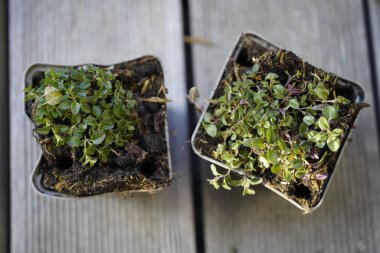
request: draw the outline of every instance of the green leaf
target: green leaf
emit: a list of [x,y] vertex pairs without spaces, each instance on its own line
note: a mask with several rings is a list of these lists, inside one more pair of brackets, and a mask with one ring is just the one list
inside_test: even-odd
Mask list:
[[285,181],[289,183],[289,181],[290,183],[292,179],[292,175],[290,171],[289,170],[285,170],[284,177]]
[[301,170],[297,170],[295,173],[295,177],[300,179],[303,178],[307,171],[303,169]]
[[299,132],[300,134],[304,134],[308,132],[308,128],[306,124],[303,122],[302,122],[299,127]]
[[220,184],[219,184],[217,179],[210,179],[212,180],[208,179],[209,183],[214,186],[214,187],[217,191],[220,187]]
[[35,118],[34,121],[37,126],[39,126],[45,124],[46,124],[46,118],[42,117],[38,117],[40,118]]
[[304,115],[303,121],[305,124],[309,126],[310,125],[314,124],[315,119],[314,116],[310,115],[306,115],[305,117]]
[[277,165],[273,165],[271,168],[271,172],[274,174],[276,174],[280,173],[281,169],[282,169],[280,164],[275,164]]
[[251,73],[249,74],[255,74],[259,71],[260,67],[259,63],[256,62],[253,66],[251,70]]
[[112,89],[112,83],[110,81],[106,81],[104,84],[105,88],[109,90]]
[[80,80],[81,78],[80,71],[78,69],[72,68],[70,70],[69,77],[70,75],[72,79],[76,80]]
[[87,93],[84,91],[78,91],[77,94],[78,97],[82,97],[83,98],[87,96]]
[[86,104],[82,104],[80,109],[85,113],[91,113],[91,108],[89,104],[85,103]]
[[279,139],[278,142],[278,146],[279,146],[281,150],[285,151],[287,148],[286,142],[282,139]]
[[277,79],[278,77],[279,76],[275,73],[268,73],[267,75],[266,73],[265,80],[273,79]]
[[63,110],[67,110],[71,108],[71,101],[69,100],[65,100],[61,102],[59,106],[59,109]]
[[217,133],[217,127],[213,124],[211,124],[207,126],[206,129],[207,134],[212,137],[216,137]]
[[345,104],[343,105],[348,104],[352,102],[348,99],[342,96],[337,96],[336,100],[335,101],[339,103],[343,104]]
[[214,176],[220,176],[221,175],[217,170],[215,165],[213,164],[211,164],[210,168]]
[[222,160],[223,160],[229,163],[229,162],[233,161],[234,157],[232,154],[225,152],[227,153],[223,153],[223,155],[221,155]]
[[258,92],[254,94],[254,102],[258,105],[262,104],[263,100],[263,98],[264,94],[262,92]]
[[267,129],[266,134],[266,141],[269,143],[271,143],[272,137],[272,133],[271,129]]
[[322,113],[328,120],[328,121],[338,118],[339,114],[338,116],[338,111],[333,107],[335,106],[326,105],[328,106],[325,106],[322,112]]
[[292,161],[290,165],[290,168],[293,168],[297,170],[304,167],[304,164],[302,160],[301,159],[297,159],[293,161]]
[[95,135],[91,136],[91,139],[94,145],[98,145],[102,143],[104,140],[106,136],[106,134],[104,133],[102,134],[93,134]]
[[126,116],[127,115],[125,106],[121,105],[116,105],[118,106],[114,106],[113,111],[116,117],[119,119],[125,118]]
[[81,82],[78,86],[79,88],[84,90],[88,89],[91,85],[91,83],[87,81],[85,81]]
[[71,111],[73,115],[74,115],[78,114],[81,107],[81,106],[78,102],[74,101],[71,103]]
[[254,177],[249,179],[250,185],[258,185],[262,183],[263,181],[264,180],[260,177]]
[[259,160],[263,165],[266,169],[267,168],[269,167],[269,161],[264,157],[263,156],[259,156]]
[[91,144],[88,144],[85,149],[84,152],[86,156],[92,156],[96,151],[97,150],[95,145]]
[[332,131],[332,135],[336,136],[334,137],[339,137],[340,136],[344,133],[343,129],[337,128]]
[[196,101],[197,97],[198,99],[200,95],[198,88],[196,87],[192,87],[189,89],[188,96],[189,100],[192,101]]
[[98,106],[94,105],[93,107],[92,105],[92,113],[96,118],[100,118],[102,114],[102,109]]
[[284,125],[290,127],[291,127],[294,121],[294,118],[290,115],[286,115],[284,120],[282,121],[284,121]]
[[258,138],[248,138],[243,140],[242,144],[247,147],[260,150],[264,148],[265,146],[264,141],[262,139]]
[[71,146],[74,147],[75,147],[79,146],[80,142],[80,137],[76,136],[71,136],[66,143]]
[[272,150],[268,150],[267,155],[267,160],[274,165],[276,165],[278,162],[278,156],[277,152]]
[[103,111],[102,115],[101,116],[102,119],[105,120],[112,120],[113,118],[113,114],[112,110],[108,110],[110,109]]
[[[103,120],[105,121],[101,121],[100,124],[99,123],[101,129],[105,130],[109,130],[114,128],[114,125],[112,121]],[[131,129],[134,130],[134,129],[135,128]]]
[[79,123],[78,128],[83,130],[87,129],[87,124],[83,122],[81,123]]
[[289,101],[289,105],[291,108],[298,109],[299,109],[299,104],[297,100],[298,99],[292,99]]
[[327,100],[329,95],[329,93],[328,88],[327,90],[322,82],[319,82],[315,89],[314,90],[315,94],[321,99],[323,100]]
[[318,133],[319,132],[317,132],[313,130],[312,130],[308,132],[307,135],[307,139],[313,142],[317,142],[316,137]]
[[48,135],[50,132],[51,128],[49,127],[45,127],[41,128],[37,128],[37,130],[36,130],[38,134],[44,135]]
[[252,161],[245,163],[244,167],[245,171],[248,171],[246,172],[250,171],[254,171],[255,169],[254,165]]
[[319,118],[318,122],[317,122],[320,129],[323,130],[328,130],[330,127],[328,120],[324,117],[323,116]]
[[59,103],[60,103],[62,96],[62,94],[58,91],[53,91],[49,93],[46,96],[46,103],[53,106],[58,104]]
[[254,195],[255,193],[256,192],[252,189],[248,188],[244,188],[243,192],[243,196],[248,195]]
[[264,121],[264,125],[263,123],[264,128],[268,129],[271,125],[269,121],[265,120],[267,121]]
[[113,73],[109,70],[108,69],[105,73],[105,75],[108,79],[109,80],[113,80],[114,78]]
[[56,125],[54,128],[54,130],[58,131],[60,133],[64,133],[68,130],[68,126],[66,125]]
[[62,136],[58,135],[59,134],[54,134],[54,138],[53,138],[55,143],[57,147],[64,145],[65,142]]
[[327,140],[327,145],[331,151],[335,152],[339,149],[340,145],[340,139],[334,136],[329,136]]
[[328,136],[327,133],[324,132],[320,132],[316,134],[315,137],[316,141],[319,142],[326,142]]
[[237,137],[236,133],[234,132],[232,132],[230,140],[231,139],[233,141],[235,141]]
[[82,121],[88,125],[93,126],[97,124],[98,123],[96,119],[97,118],[95,118],[91,115],[88,116]]
[[107,162],[108,160],[109,153],[111,152],[111,148],[109,147],[101,147],[98,151],[98,152],[100,159],[101,162]]
[[224,178],[226,178],[228,185],[236,187],[238,186],[242,186],[241,185],[243,181],[243,179],[240,179],[236,180],[232,179],[230,175],[228,175]]
[[326,144],[326,142],[317,142],[316,144],[318,148],[322,149],[322,147],[323,149]]
[[223,178],[222,187],[227,190],[231,190],[231,188],[228,184],[227,179],[226,177]]
[[213,117],[211,113],[207,112],[205,112],[203,119],[204,122],[207,123],[211,123],[211,121]]
[[275,98],[279,99],[283,99],[285,97],[286,89],[281,85],[274,85],[273,88],[274,94],[273,94]]
[[89,162],[91,168],[92,167],[96,164],[96,163],[98,159],[94,157],[89,156],[85,156],[85,160],[84,165],[88,164]]

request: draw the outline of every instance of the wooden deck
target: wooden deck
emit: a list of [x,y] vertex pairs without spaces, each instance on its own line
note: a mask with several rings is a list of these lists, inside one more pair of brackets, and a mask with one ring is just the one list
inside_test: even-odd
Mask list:
[[[0,175],[0,252],[81,252],[85,253],[108,252],[288,252],[338,253],[359,252],[380,252],[380,196],[379,123],[380,23],[380,0],[306,0],[302,1],[290,0],[255,1],[243,0],[146,0],[142,1],[100,0],[67,1],[57,0],[8,0],[8,16],[5,1],[0,4],[0,62],[10,68],[0,69],[0,114],[5,115],[8,108],[11,117],[2,117],[0,127],[0,161]],[[296,208],[267,189],[260,188],[254,197],[242,197],[240,191],[215,191],[206,180],[210,175],[207,163],[194,156],[188,143],[195,120],[190,114],[185,96],[188,86],[197,85],[204,97],[208,97],[238,35],[244,31],[254,31],[280,46],[293,51],[315,65],[361,83],[366,92],[366,101],[372,105],[361,114],[358,123],[324,202],[320,209],[310,215],[304,215]],[[154,195],[137,195],[123,200],[117,195],[96,197],[84,200],[66,201],[45,198],[36,194],[31,187],[29,177],[40,151],[31,133],[32,126],[23,112],[22,78],[25,68],[35,62],[62,64],[76,64],[87,63],[112,64],[146,54],[153,54],[161,58],[165,72],[165,81],[172,99],[169,110],[170,139],[173,165],[177,176],[172,186]],[[212,45],[196,44],[185,46],[183,36],[189,32],[193,36],[206,39]],[[6,139],[10,122],[10,144]],[[7,97],[8,89],[10,93],[9,107]],[[7,180],[10,173],[10,190]]]

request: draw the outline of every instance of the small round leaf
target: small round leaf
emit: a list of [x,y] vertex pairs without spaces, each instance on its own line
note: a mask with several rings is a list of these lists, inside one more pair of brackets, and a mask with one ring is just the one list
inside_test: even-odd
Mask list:
[[310,125],[314,124],[315,119],[314,116],[310,115],[306,115],[303,119],[303,122],[307,125],[309,126]]
[[212,137],[216,137],[217,133],[217,127],[213,124],[211,124],[207,126],[206,129],[207,134]]
[[327,140],[327,145],[331,151],[335,152],[339,149],[340,145],[340,139],[334,136],[330,136]]
[[328,121],[325,117],[321,116],[323,117],[320,117],[318,121],[318,125],[321,130],[328,130],[330,127]]
[[74,115],[78,114],[81,107],[81,106],[78,102],[74,101],[71,103],[71,111],[73,115]]

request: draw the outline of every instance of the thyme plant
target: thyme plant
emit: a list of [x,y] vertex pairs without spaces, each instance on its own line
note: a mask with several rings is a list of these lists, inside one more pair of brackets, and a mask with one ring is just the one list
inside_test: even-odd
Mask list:
[[121,82],[117,80],[111,70],[91,65],[86,65],[79,68],[68,68],[62,71],[51,70],[46,72],[44,77],[38,86],[34,88],[30,85],[24,90],[26,94],[25,101],[32,101],[32,116],[40,143],[53,143],[56,147],[67,146],[71,148],[73,159],[78,158],[83,165],[89,164],[92,168],[97,162],[107,162],[110,152],[114,152],[113,147],[123,147],[134,133],[138,120],[136,110],[137,101],[133,97],[133,92],[124,89]]
[[[217,160],[223,161],[230,168],[224,173],[218,172],[214,164],[210,166],[215,177],[208,181],[217,189],[221,186],[226,189],[231,189],[232,186],[239,186],[243,188],[243,195],[256,193],[251,186],[262,183],[262,178],[257,176],[262,172],[268,170],[286,184],[300,179],[306,185],[310,183],[310,179],[323,180],[327,175],[318,174],[317,170],[323,163],[328,151],[334,152],[338,151],[344,134],[344,130],[335,126],[334,121],[340,117],[339,112],[341,106],[351,102],[344,97],[336,95],[333,88],[338,78],[329,74],[322,76],[310,73],[313,77],[311,81],[307,81],[303,72],[297,71],[295,75],[290,76],[286,71],[288,78],[284,84],[280,82],[276,73],[265,73],[260,66],[260,62],[256,61],[251,69],[242,75],[235,82],[230,75],[223,84],[224,94],[210,101],[210,109],[204,114],[202,125],[207,135],[216,139],[218,144],[212,155]],[[239,173],[232,176],[231,169],[236,169]]]

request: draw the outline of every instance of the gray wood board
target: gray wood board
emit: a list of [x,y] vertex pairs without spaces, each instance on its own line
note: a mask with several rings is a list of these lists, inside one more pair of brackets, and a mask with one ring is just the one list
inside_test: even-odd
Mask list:
[[[380,47],[379,49],[380,41],[380,0],[368,0],[368,4],[370,15],[370,20],[372,31],[371,29],[372,37],[372,44],[374,52],[373,51],[373,56],[375,59],[375,70],[377,77],[377,86],[378,92],[377,96],[380,96]],[[380,104],[377,105],[380,106]],[[377,116],[380,117],[380,115]]]
[[7,18],[6,11],[7,13],[6,1],[1,1],[0,4],[0,66],[1,64],[0,73],[0,141],[1,139],[0,146],[0,252],[7,252],[9,243],[9,193],[10,195],[9,186],[9,136],[8,102],[8,77],[7,69],[8,61],[7,41],[8,39],[6,31],[7,27]]
[[[378,217],[380,210],[380,197],[378,193],[380,188],[379,151],[374,108],[372,107],[363,111],[352,136],[353,142],[349,144],[344,153],[324,202],[320,208],[310,215],[302,215],[298,209],[274,193],[261,187],[253,197],[242,197],[240,190],[227,191],[214,189],[207,183],[206,178],[210,178],[209,164],[205,162],[203,168],[204,216],[206,247],[207,252],[380,252],[380,221]],[[249,1],[245,0],[233,1],[212,0],[208,1],[195,0],[190,2],[190,6],[192,35],[209,40],[214,46],[193,45],[193,54],[195,82],[204,98],[208,97],[240,32],[255,31],[280,46],[291,50],[315,65],[362,84],[367,94],[366,101],[373,105],[373,96],[369,66],[362,1],[354,0],[331,1],[327,0],[317,1],[280,1]]]
[[[182,252],[195,252],[195,246],[191,191],[189,176],[189,162],[188,148],[182,149],[188,131],[186,113],[184,61],[183,54],[182,22],[180,1],[101,1],[61,1],[15,0],[10,2],[10,40],[11,130],[11,209],[11,248],[12,252]],[[32,190],[29,178],[40,151],[31,133],[32,126],[23,112],[23,70],[32,63],[39,62],[61,64],[74,64],[89,63],[112,64],[146,54],[152,54],[161,58],[165,73],[165,78],[170,97],[175,99],[169,106],[169,118],[171,134],[171,146],[173,166],[177,176],[172,186],[155,195],[136,195],[123,200],[117,195],[96,197],[89,199],[68,201],[45,198],[38,195]]]

